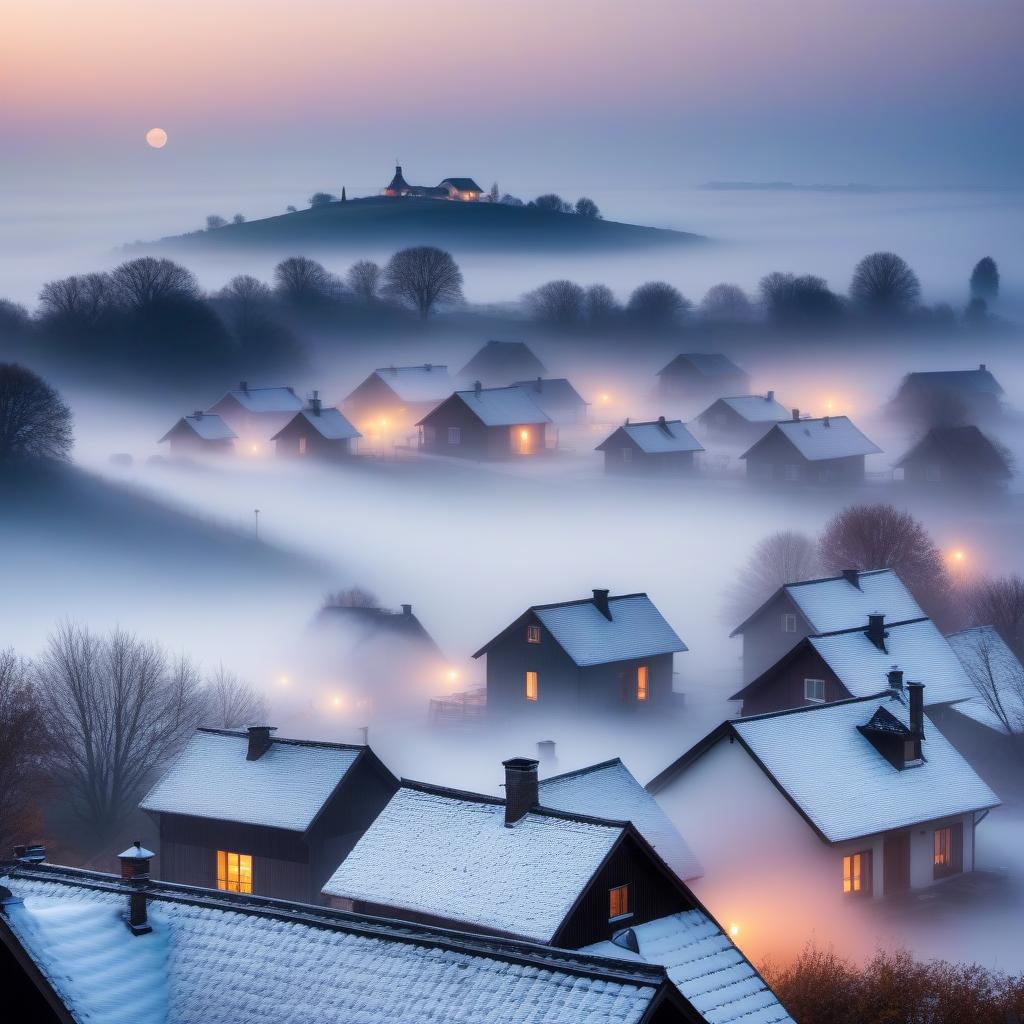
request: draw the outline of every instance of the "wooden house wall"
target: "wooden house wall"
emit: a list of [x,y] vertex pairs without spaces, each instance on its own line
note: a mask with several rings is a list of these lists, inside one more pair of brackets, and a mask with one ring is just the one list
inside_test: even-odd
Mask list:
[[[825,702],[831,702],[852,696],[817,651],[811,647],[773,673],[771,679],[764,682],[753,695],[743,698],[742,715],[753,715],[794,708],[816,703],[805,699],[804,681],[809,678],[822,679],[825,683]],[[889,683],[884,678],[879,681],[878,690],[884,689]]]
[[708,377],[701,374],[688,363],[678,363],[660,374],[658,390],[662,395],[676,397],[717,397],[748,393],[750,388],[749,377],[746,373],[740,372]]
[[[839,483],[864,479],[865,456],[861,455],[848,457],[813,461],[806,459],[781,432],[773,429],[763,436],[746,455],[747,475],[750,479],[781,484]],[[791,478],[787,478],[787,470],[791,473]]]
[[[532,615],[505,633],[486,653],[487,703],[489,718],[511,713],[544,716],[552,712],[577,710],[580,694],[580,670],[537,618]],[[525,673],[534,670],[538,673],[538,701],[527,701],[525,694]],[[542,639],[538,645],[527,642],[528,624],[540,625]]]
[[[352,441],[348,439],[329,439],[324,437],[303,417],[297,417],[285,427],[276,441],[276,454],[283,457],[342,458],[352,454]],[[299,452],[299,441],[302,437],[306,438],[307,449],[303,457]]]
[[[750,682],[773,665],[811,632],[805,620],[789,596],[784,591],[776,595],[744,629],[742,634],[743,654],[743,675],[744,683]],[[790,633],[784,632],[782,616],[787,613],[796,614],[796,632]]]
[[627,446],[624,442],[604,452],[604,468],[606,473],[614,475],[649,477],[654,476],[683,476],[694,473],[696,469],[695,452],[646,453],[633,444],[631,460],[624,459],[622,453]]
[[214,440],[203,439],[197,435],[190,428],[180,427],[174,430],[169,439],[169,448],[172,455],[183,454],[209,455],[214,454],[231,454],[234,450],[234,440],[230,438]]

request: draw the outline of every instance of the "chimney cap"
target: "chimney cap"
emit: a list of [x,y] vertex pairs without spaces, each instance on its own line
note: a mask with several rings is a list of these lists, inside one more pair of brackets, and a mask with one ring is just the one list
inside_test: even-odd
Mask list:
[[539,765],[538,759],[523,757],[515,757],[502,761],[502,765],[507,771],[527,773],[536,771]]
[[798,408],[792,408],[792,421],[800,421],[800,412]]
[[407,616],[412,614],[412,604],[405,603],[401,605],[402,614]]
[[765,401],[768,402],[774,402],[775,394],[774,390],[769,390],[766,392]]
[[119,859],[147,860],[154,858],[156,854],[142,846],[141,841],[135,840],[132,846],[118,855]]

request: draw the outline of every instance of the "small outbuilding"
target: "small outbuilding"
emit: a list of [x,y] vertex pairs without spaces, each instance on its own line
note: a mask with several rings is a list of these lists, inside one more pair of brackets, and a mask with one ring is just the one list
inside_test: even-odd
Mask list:
[[489,385],[509,385],[516,381],[544,377],[547,371],[544,365],[528,346],[520,341],[509,341],[489,340],[459,372],[459,377],[470,381],[479,380]]
[[689,398],[706,399],[732,394],[744,394],[750,391],[750,377],[726,356],[720,353],[687,353],[678,355],[658,372],[659,384],[659,394],[668,398]]
[[586,419],[587,404],[567,378],[544,378],[539,376],[531,380],[516,381],[513,385],[524,388],[538,407],[555,423],[560,424],[580,423]]
[[668,420],[663,415],[656,421],[630,423],[629,419],[594,449],[604,453],[605,472],[611,474],[658,476],[685,475],[695,470],[694,455],[705,450],[680,420]]
[[695,418],[701,430],[710,437],[749,445],[761,437],[776,423],[786,420],[790,413],[776,400],[774,391],[769,391],[764,395],[745,395],[719,398]]
[[298,413],[277,433],[271,439],[276,444],[276,454],[280,457],[307,457],[325,459],[345,458],[354,454],[354,443],[361,435],[339,410],[333,407],[323,408],[318,393],[314,392],[307,408]]
[[233,453],[237,435],[219,415],[207,413],[197,409],[192,415],[183,417],[161,438],[159,443],[169,442],[171,455],[220,455]]
[[1008,454],[974,425],[935,427],[895,464],[905,482],[924,486],[991,490],[1004,488],[1012,475]]

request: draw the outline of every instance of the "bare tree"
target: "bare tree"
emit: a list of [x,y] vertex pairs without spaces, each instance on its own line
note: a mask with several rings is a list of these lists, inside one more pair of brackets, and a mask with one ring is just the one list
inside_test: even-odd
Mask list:
[[759,289],[762,304],[769,319],[783,324],[818,324],[824,321],[835,321],[843,312],[843,303],[839,296],[832,292],[823,278],[813,275],[796,275],[772,271],[760,280]]
[[546,212],[567,213],[572,211],[572,206],[555,193],[542,194],[528,204]]
[[27,309],[23,306],[10,300],[0,298],[0,336],[21,334],[27,331],[30,325],[30,319]]
[[210,231],[219,229],[227,225],[227,220],[223,217],[219,215],[208,215],[206,218],[206,230]]
[[385,289],[389,294],[407,303],[417,310],[421,318],[425,320],[438,302],[456,303],[463,300],[462,288],[463,278],[457,263],[447,251],[432,246],[420,246],[401,250],[392,256],[384,271]]
[[640,285],[631,294],[626,307],[627,314],[637,321],[650,326],[666,326],[675,322],[691,308],[692,304],[674,287],[666,282],[654,281]]
[[577,200],[573,211],[579,216],[591,219],[603,219],[598,206],[593,200],[587,197],[582,197]]
[[906,312],[918,304],[921,290],[917,276],[905,261],[896,254],[888,252],[876,252],[863,258],[855,269],[850,288],[850,298],[866,310],[882,314],[897,314]]
[[990,257],[983,257],[974,267],[970,277],[970,295],[988,301],[993,301],[998,297],[1000,281],[1000,277],[997,265],[994,259]]
[[324,301],[337,292],[338,280],[319,262],[303,255],[283,259],[275,268],[275,290],[280,298],[295,305],[309,305]]
[[752,305],[745,292],[737,285],[723,283],[712,286],[705,295],[700,304],[700,312],[707,319],[722,321],[744,321],[750,319],[752,314]]
[[248,337],[253,328],[266,322],[272,304],[273,294],[267,284],[250,275],[237,275],[231,279],[216,296],[223,304],[232,327],[238,337]]
[[820,562],[815,540],[807,535],[793,531],[779,531],[764,538],[754,547],[735,584],[726,592],[726,605],[729,621],[740,623],[783,585],[815,578],[820,572]]
[[606,323],[611,320],[620,312],[620,308],[611,289],[607,286],[602,284],[595,284],[587,288],[585,292],[585,309],[587,319],[593,323]]
[[37,837],[40,824],[37,799],[42,780],[42,761],[46,748],[46,737],[43,715],[37,690],[32,681],[29,666],[10,650],[0,650],[0,849],[8,850],[13,842],[23,842]]
[[155,303],[178,300],[195,301],[201,297],[197,280],[190,270],[166,258],[142,257],[122,263],[110,273],[111,283],[119,304],[128,309],[140,309]]
[[509,193],[506,193],[501,196],[500,204],[515,207],[522,207],[525,205],[523,200]]
[[138,801],[154,774],[178,751],[197,724],[203,708],[199,674],[187,658],[172,659],[159,647],[118,629],[102,638],[79,626],[67,622],[56,629],[36,667],[50,741],[49,769],[70,800],[70,811],[98,842],[110,841]]
[[0,363],[0,463],[42,459],[66,460],[73,444],[72,413],[57,392],[32,371],[17,364]]
[[545,283],[524,296],[524,300],[534,317],[545,322],[562,326],[572,325],[579,321],[584,310],[585,296],[583,288],[574,282],[567,280],[556,280]]
[[237,225],[242,224],[246,222],[246,218],[244,214],[240,213],[236,213],[232,218],[232,224]]
[[1003,577],[984,579],[973,586],[967,596],[968,614],[973,625],[992,625],[1017,657],[1024,660],[1024,576],[1010,575]]
[[328,593],[324,600],[324,607],[373,608],[380,608],[380,603],[378,598],[373,592],[356,585],[346,589]]
[[310,197],[309,201],[310,207],[318,207],[327,205],[337,201],[337,197],[332,194],[324,192],[316,192]]
[[376,262],[369,260],[359,260],[349,268],[347,275],[347,282],[349,287],[354,294],[363,299],[369,301],[377,298],[383,273],[381,268]]
[[95,327],[111,307],[113,300],[111,281],[105,273],[90,273],[47,282],[42,288],[39,296],[40,316],[45,320],[64,323],[77,327]]
[[964,666],[966,673],[988,707],[1010,734],[1024,734],[1024,667],[992,626],[973,629],[969,635],[960,636],[957,646],[957,654]]
[[488,193],[488,201],[492,203],[498,203],[500,200],[500,190],[497,182],[494,181]]
[[221,664],[215,673],[207,679],[203,693],[205,705],[202,714],[202,724],[212,728],[233,729],[259,724],[265,724],[268,716],[268,709],[264,698],[249,684]]

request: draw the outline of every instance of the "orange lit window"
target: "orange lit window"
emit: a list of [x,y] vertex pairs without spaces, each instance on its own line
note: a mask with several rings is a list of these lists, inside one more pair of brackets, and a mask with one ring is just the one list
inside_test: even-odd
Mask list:
[[539,644],[541,641],[541,627],[538,625],[528,625],[527,630],[527,642],[531,644]]
[[609,890],[609,918],[612,920],[630,915],[629,885],[625,884]]
[[846,894],[871,896],[872,881],[871,876],[871,851],[863,851],[843,857],[843,890]]
[[636,694],[637,701],[647,701],[649,692],[648,686],[649,682],[649,670],[647,665],[637,667]]
[[298,439],[298,453],[301,455],[305,455],[307,451],[307,438],[303,436]]
[[527,671],[525,679],[525,696],[528,701],[538,701],[538,673],[535,671]]
[[245,893],[253,893],[253,882],[252,855],[217,850],[217,888],[221,890]]

